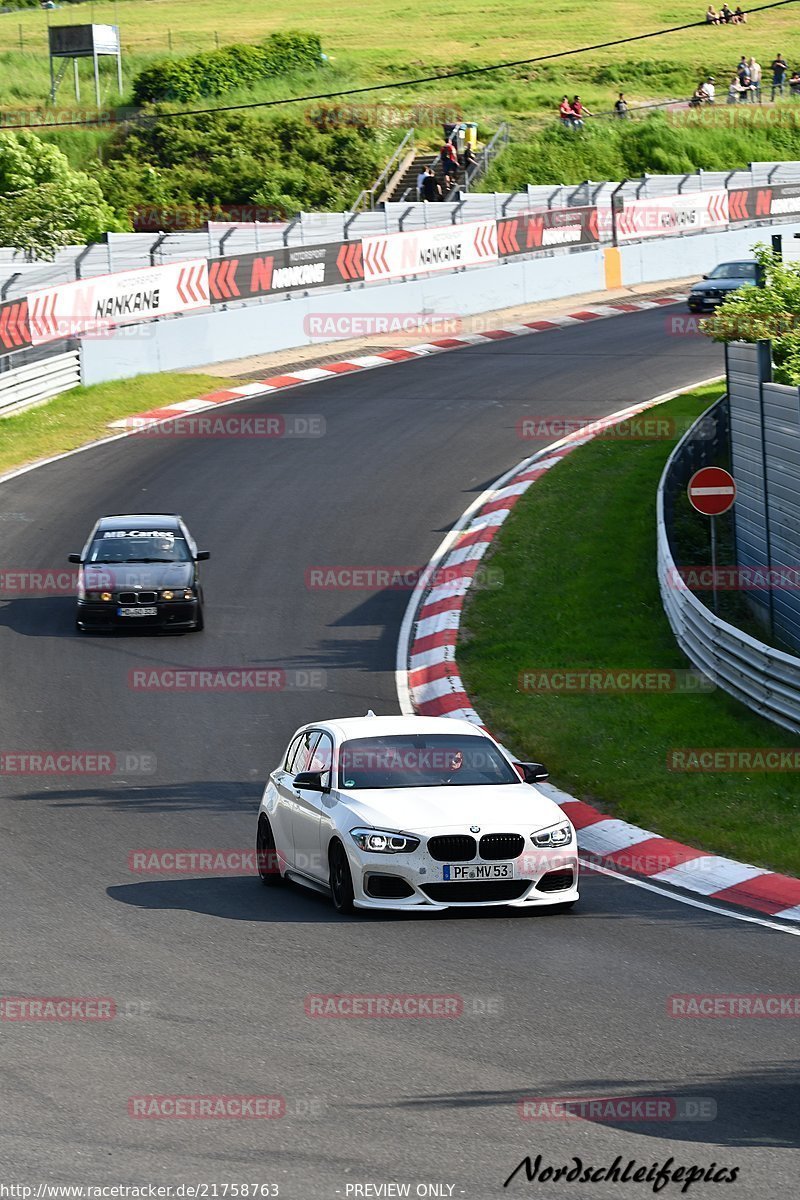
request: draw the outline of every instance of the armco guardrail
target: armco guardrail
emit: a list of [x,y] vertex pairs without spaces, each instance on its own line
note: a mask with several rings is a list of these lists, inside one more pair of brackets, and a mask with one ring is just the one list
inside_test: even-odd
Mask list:
[[[29,262],[24,252],[0,246],[0,302],[38,290],[79,279],[193,258],[235,257],[253,253],[270,253],[289,246],[312,246],[330,242],[358,242],[365,237],[475,220],[501,218],[546,209],[594,207],[609,214],[605,236],[610,237],[610,209],[612,195],[625,206],[644,200],[722,190],[730,193],[730,224],[747,220],[767,221],[800,214],[800,162],[757,162],[742,170],[715,172],[701,170],[681,175],[647,175],[621,182],[586,182],[576,185],[531,185],[519,193],[465,193],[459,202],[438,204],[386,203],[377,212],[301,213],[290,221],[242,224],[209,222],[205,231],[149,233],[107,234],[106,243],[62,248],[51,262]],[[180,213],[154,209],[149,218],[170,226],[180,219]],[[671,232],[693,232],[690,225]]]
[[[665,500],[670,490],[685,484],[686,480],[674,478],[684,461],[683,475],[689,468],[685,464],[687,448],[694,442],[708,451],[714,441],[707,436],[708,422],[725,402],[723,398],[709,413],[703,414],[676,446],[667,462],[659,484],[657,498],[657,570],[663,606],[678,643],[691,662],[721,687],[754,711],[793,732],[800,732],[800,659],[768,646],[721,619],[699,601],[685,583],[674,561],[665,514]],[[698,453],[691,466],[702,465],[703,453]]]
[[12,411],[17,412],[45,401],[65,391],[81,385],[80,353],[76,348],[45,358],[40,358],[4,372],[0,373],[0,417]]

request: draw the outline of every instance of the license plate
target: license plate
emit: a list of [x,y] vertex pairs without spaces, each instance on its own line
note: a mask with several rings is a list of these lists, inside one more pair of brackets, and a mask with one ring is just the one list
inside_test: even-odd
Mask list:
[[443,881],[470,881],[504,879],[514,879],[514,862],[507,863],[477,864],[456,864],[443,866]]
[[157,616],[159,610],[155,607],[120,607],[117,611],[119,617],[150,617]]

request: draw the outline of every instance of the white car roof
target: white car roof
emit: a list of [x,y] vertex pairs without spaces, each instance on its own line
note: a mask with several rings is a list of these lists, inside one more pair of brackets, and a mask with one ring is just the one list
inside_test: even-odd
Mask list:
[[360,738],[415,734],[435,734],[452,735],[456,734],[489,737],[482,728],[464,719],[444,717],[422,717],[413,715],[401,716],[363,716],[310,722],[308,726],[327,728],[341,740]]

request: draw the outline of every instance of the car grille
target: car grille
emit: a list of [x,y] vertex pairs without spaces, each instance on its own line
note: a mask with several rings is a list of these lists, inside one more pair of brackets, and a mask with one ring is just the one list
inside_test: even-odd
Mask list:
[[430,856],[437,861],[448,862],[461,862],[468,861],[476,857],[477,851],[477,843],[475,838],[467,835],[440,835],[428,839],[427,845]]
[[506,833],[499,833],[481,836],[479,847],[480,856],[485,860],[505,860],[517,858],[523,852],[525,844],[524,838],[520,834]]
[[124,605],[134,605],[136,604],[149,605],[156,603],[157,599],[157,592],[153,591],[142,591],[138,592],[119,592],[119,602]]
[[568,890],[573,887],[574,877],[572,870],[564,871],[552,871],[547,874],[536,884],[536,890],[547,893]]
[[490,901],[505,902],[520,898],[530,886],[530,880],[498,880],[496,881],[469,881],[432,883],[422,886],[421,890],[433,901],[444,903],[480,903]]

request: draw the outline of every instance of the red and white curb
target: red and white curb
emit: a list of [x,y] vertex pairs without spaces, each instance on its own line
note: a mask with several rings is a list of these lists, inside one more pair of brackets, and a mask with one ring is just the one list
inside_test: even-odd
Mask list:
[[[463,604],[478,566],[499,529],[527,489],[576,448],[599,434],[603,429],[680,394],[679,390],[591,423],[593,432],[577,431],[516,466],[471,505],[432,558],[409,603],[399,641],[396,680],[402,711],[466,719],[485,729],[481,718],[472,705],[458,671],[456,649]],[[592,864],[643,878],[788,921],[800,921],[800,880],[689,847],[608,815],[547,783],[542,789],[563,807],[578,832],[579,848]],[[448,582],[436,586],[436,576],[443,576]]]
[[656,298],[613,302],[579,310],[570,314],[505,326],[496,329],[440,339],[410,347],[399,348],[330,363],[323,367],[311,367],[269,377],[263,380],[221,390],[111,422],[108,428],[135,429],[168,420],[184,417],[252,396],[265,394],[358,371],[371,369],[492,341],[544,332],[637,311],[659,308],[684,301],[687,294],[681,293]]

